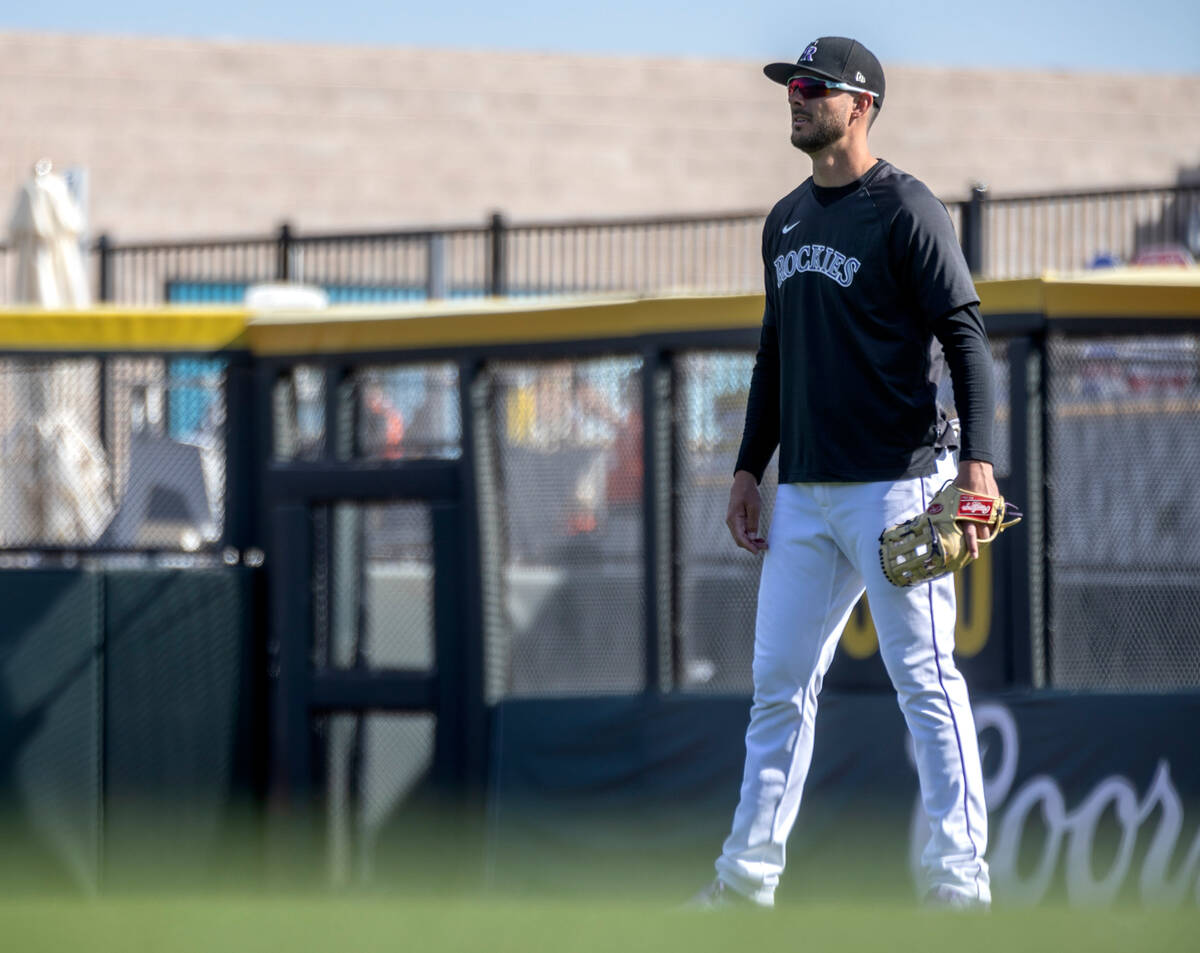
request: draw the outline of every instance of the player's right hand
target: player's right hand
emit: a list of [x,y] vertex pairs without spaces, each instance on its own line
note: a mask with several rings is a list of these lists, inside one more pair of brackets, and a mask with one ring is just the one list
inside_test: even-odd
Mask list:
[[732,537],[737,546],[756,555],[767,549],[767,540],[759,534],[759,523],[761,511],[761,498],[756,479],[747,471],[739,470],[735,475],[731,490],[726,522]]

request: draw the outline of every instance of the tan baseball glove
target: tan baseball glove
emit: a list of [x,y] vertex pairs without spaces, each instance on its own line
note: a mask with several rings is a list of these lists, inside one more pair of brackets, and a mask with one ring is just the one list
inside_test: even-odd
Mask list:
[[988,541],[993,540],[1005,529],[1019,522],[1022,516],[1018,508],[1002,498],[967,492],[948,482],[935,496],[925,511],[910,520],[887,529],[880,536],[880,559],[884,574],[892,584],[901,587],[914,586],[959,570],[968,564],[972,559],[961,522],[971,522],[988,527],[991,531]]

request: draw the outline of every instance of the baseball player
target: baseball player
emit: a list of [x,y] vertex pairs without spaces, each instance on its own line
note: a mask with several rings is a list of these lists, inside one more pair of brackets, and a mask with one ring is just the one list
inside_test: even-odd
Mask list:
[[[879,562],[880,531],[920,513],[947,480],[974,493],[999,496],[991,464],[992,359],[978,307],[979,300],[946,210],[921,182],[869,153],[868,132],[884,101],[885,77],[876,57],[852,38],[821,37],[807,46],[796,63],[771,63],[765,76],[787,87],[792,144],[811,158],[812,176],[777,203],[766,219],[762,242],[767,300],[726,521],[737,546],[763,556],[753,660],[754,693],[739,804],[717,865],[717,879],[694,900],[698,906],[717,906],[744,900],[771,907],[810,764],[819,691],[850,612],[866,589],[883,658],[911,734],[930,835],[923,857],[927,902],[948,907],[990,904],[985,803],[979,755],[967,688],[952,656],[956,612],[953,576],[902,589],[886,581]],[[761,537],[759,480],[778,445],[780,481],[768,540]],[[935,400],[945,355],[960,422],[959,435]],[[989,529],[967,525],[964,530],[973,557]]]

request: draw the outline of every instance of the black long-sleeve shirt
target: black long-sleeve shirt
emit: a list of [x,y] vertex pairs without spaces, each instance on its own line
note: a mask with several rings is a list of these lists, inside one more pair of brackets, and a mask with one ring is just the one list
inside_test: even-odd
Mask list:
[[881,160],[858,181],[834,190],[816,186],[810,179],[778,203],[768,216],[763,231],[766,301],[760,343],[751,382],[743,439],[735,470],[747,470],[760,480],[774,450],[780,446],[780,482],[855,482],[924,476],[934,472],[938,449],[945,440],[945,415],[936,400],[943,356],[950,371],[961,431],[960,459],[992,462],[993,365],[977,295],[946,210],[921,182]]

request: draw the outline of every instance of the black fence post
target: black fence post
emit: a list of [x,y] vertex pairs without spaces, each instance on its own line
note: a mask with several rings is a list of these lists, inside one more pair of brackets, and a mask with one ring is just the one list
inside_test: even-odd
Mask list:
[[285,222],[279,226],[278,243],[278,252],[276,272],[276,279],[280,281],[289,281],[291,276],[291,257],[292,231],[289,223]]
[[645,594],[644,692],[651,695],[671,690],[679,681],[673,662],[676,656],[671,620],[676,617],[670,556],[664,535],[674,524],[672,509],[674,497],[664,489],[674,486],[671,455],[663,450],[673,445],[671,414],[671,358],[657,346],[644,348],[641,375],[642,460],[643,590]]
[[1033,474],[1040,481],[1035,491],[1031,486],[1031,496],[1036,493],[1038,500],[1037,518],[1034,528],[1040,529],[1040,602],[1041,648],[1034,673],[1034,688],[1054,687],[1053,664],[1055,646],[1053,639],[1053,604],[1054,596],[1053,525],[1051,519],[1054,505],[1052,479],[1055,465],[1052,435],[1053,412],[1051,398],[1052,378],[1048,332],[1045,328],[1031,340],[1037,355],[1037,414],[1035,418],[1039,431],[1036,437],[1036,448],[1041,454]]
[[97,297],[100,302],[109,302],[111,298],[111,240],[107,233],[99,235],[96,246],[98,257],[98,268]]
[[458,682],[452,689],[460,700],[462,715],[462,753],[468,797],[482,800],[488,774],[488,736],[487,669],[485,658],[484,586],[481,535],[481,524],[485,502],[478,485],[479,421],[475,395],[484,371],[483,357],[470,355],[459,361],[459,404],[462,440],[460,509],[462,523],[458,541],[461,552],[459,590],[472,594],[463,604],[458,643],[461,656]]
[[963,207],[962,214],[962,235],[961,240],[964,256],[972,275],[979,275],[983,273],[986,248],[984,226],[985,205],[987,200],[987,186],[981,183],[975,183],[972,188],[971,197]]
[[[1007,561],[1009,570],[1006,581],[1010,594],[1009,620],[1011,635],[1009,665],[1009,677],[1013,688],[1028,689],[1042,682],[1037,659],[1041,653],[1042,618],[1035,619],[1033,605],[1034,573],[1042,573],[1041,561],[1035,555],[1041,553],[1041,547],[1030,540],[1029,534],[1035,533],[1040,520],[1034,512],[1037,502],[1031,495],[1031,485],[1040,481],[1040,473],[1033,473],[1033,466],[1040,466],[1041,454],[1030,446],[1031,430],[1038,430],[1031,420],[1031,404],[1035,410],[1038,404],[1037,395],[1031,392],[1029,366],[1034,345],[1030,334],[1008,339],[1007,354],[1009,385],[1008,443],[1010,465],[1004,495],[1024,509],[1027,519],[1018,538],[1025,544],[1022,553],[1015,544]],[[1040,584],[1035,587],[1040,595]]]
[[445,232],[429,232],[427,240],[427,256],[426,295],[428,299],[433,300],[445,298],[447,294],[445,257]]
[[289,812],[307,809],[312,787],[312,757],[309,715],[309,640],[313,622],[311,598],[302,597],[312,589],[312,568],[311,509],[303,504],[290,502],[272,507],[268,514],[267,578],[270,627],[267,646],[271,728],[269,789],[272,803]]
[[226,453],[225,462],[226,509],[224,543],[242,553],[253,546],[261,545],[260,528],[257,524],[260,505],[258,482],[260,471],[260,442],[266,435],[259,433],[260,420],[256,404],[255,373],[251,356],[242,350],[230,354],[225,377],[226,414],[224,428]]
[[505,278],[506,262],[506,236],[507,226],[503,215],[499,212],[494,212],[491,217],[489,229],[490,251],[490,269],[488,277],[488,294],[492,296],[501,296],[506,294]]

